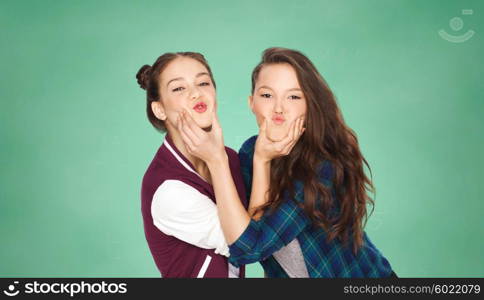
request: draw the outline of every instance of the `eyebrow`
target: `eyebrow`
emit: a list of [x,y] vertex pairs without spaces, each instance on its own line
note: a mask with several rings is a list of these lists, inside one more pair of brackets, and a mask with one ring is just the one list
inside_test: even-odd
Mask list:
[[[287,90],[288,92],[291,91],[301,91],[301,89],[299,88],[292,88]],[[259,87],[258,90],[263,89],[263,88],[272,90],[273,89],[269,87],[264,85],[264,86]]]
[[[168,82],[166,85],[167,87],[171,82],[179,80],[183,80],[185,78],[181,77],[177,77],[177,78],[172,79],[169,81]],[[205,75],[211,76],[210,75],[210,74],[206,72],[202,72],[198,73],[195,77],[197,78],[202,76]]]
[[184,79],[182,77],[178,77],[173,79],[172,79],[169,81],[168,82],[166,85],[167,87],[171,82]]
[[258,89],[258,90],[266,88],[264,89],[269,89],[273,90],[269,87],[264,85],[265,86],[260,86]]

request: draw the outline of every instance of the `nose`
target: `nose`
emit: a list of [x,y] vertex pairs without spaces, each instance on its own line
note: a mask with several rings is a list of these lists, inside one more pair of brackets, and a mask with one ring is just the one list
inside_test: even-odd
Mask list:
[[276,101],[274,103],[273,112],[277,114],[282,114],[284,110],[283,108],[283,104],[281,100],[280,99],[276,99]]
[[197,87],[193,87],[191,90],[189,95],[191,100],[195,100],[195,99],[199,98],[200,94],[200,93]]

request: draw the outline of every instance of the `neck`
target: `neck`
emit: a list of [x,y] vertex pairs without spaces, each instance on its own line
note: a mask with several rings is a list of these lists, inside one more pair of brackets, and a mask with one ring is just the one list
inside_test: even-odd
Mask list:
[[205,174],[208,169],[208,168],[205,162],[197,157],[188,153],[182,138],[178,132],[178,131],[174,130],[170,130],[167,134],[169,134],[175,147],[185,156],[194,167],[196,172],[198,173],[204,177],[203,174]]

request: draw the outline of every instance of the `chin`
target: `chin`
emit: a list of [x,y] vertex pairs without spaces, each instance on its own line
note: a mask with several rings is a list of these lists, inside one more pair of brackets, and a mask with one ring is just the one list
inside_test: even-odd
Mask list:
[[207,127],[202,127],[202,131],[203,130],[207,132],[210,132],[212,128],[212,125],[211,125]]
[[287,129],[284,125],[284,127],[280,126],[282,127],[276,127],[268,128],[268,130],[267,137],[272,141],[276,142],[280,141],[286,137],[287,133]]
[[195,119],[195,123],[201,128],[206,131],[210,131],[212,126],[212,121],[211,117],[210,119],[204,118],[200,118],[202,119]]

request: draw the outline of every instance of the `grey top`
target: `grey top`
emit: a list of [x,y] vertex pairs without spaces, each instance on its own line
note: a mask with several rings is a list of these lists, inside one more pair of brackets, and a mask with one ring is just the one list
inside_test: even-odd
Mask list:
[[300,245],[296,237],[289,244],[277,251],[273,253],[273,256],[276,260],[281,266],[290,278],[309,278],[309,276]]

